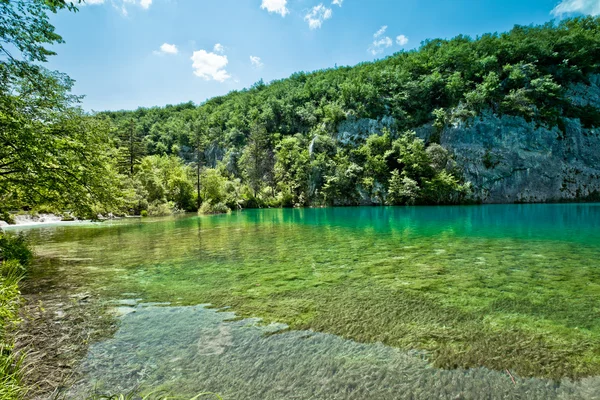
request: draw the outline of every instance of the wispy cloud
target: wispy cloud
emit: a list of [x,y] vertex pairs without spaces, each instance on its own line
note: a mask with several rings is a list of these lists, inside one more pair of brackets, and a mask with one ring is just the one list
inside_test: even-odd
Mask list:
[[567,14],[588,14],[594,16],[600,15],[600,0],[563,0],[550,12],[555,16],[559,17],[563,16]]
[[264,65],[260,57],[251,55],[250,58],[251,63],[253,67],[258,68],[260,68],[264,66]]
[[208,52],[205,50],[194,51],[191,59],[193,62],[192,66],[194,70],[195,75],[206,80],[214,80],[219,82],[223,82],[232,77],[225,69],[228,63],[228,59],[226,55],[220,55],[212,52]]
[[165,43],[160,46],[160,50],[158,51],[153,52],[158,55],[173,54],[178,54],[178,49],[176,45],[172,44]]
[[387,25],[383,25],[373,36],[375,38],[377,38],[383,35],[386,31],[388,27]]
[[[367,50],[373,55],[378,55],[383,53],[389,47],[393,46],[394,42],[390,37],[386,35],[388,27],[386,24],[373,34],[373,41]],[[396,36],[395,43],[400,46],[404,46],[408,44],[409,38],[403,34]]]
[[149,9],[153,2],[153,0],[92,0],[86,0],[80,4],[80,6],[91,5],[101,5],[110,2],[110,4],[124,16],[128,16],[128,6],[132,6],[136,5],[144,9]]
[[323,22],[328,19],[332,18],[332,9],[325,7],[322,3],[313,7],[306,15],[304,19],[308,22],[310,29],[316,29],[321,27]]
[[214,45],[213,50],[216,53],[223,54],[225,50],[224,46],[222,44],[218,43]]
[[342,7],[343,1],[345,0],[333,0],[332,3],[334,5],[339,5],[337,6]]
[[286,6],[287,4],[287,0],[262,0],[261,9],[266,9],[270,13],[275,13],[279,14],[283,17],[290,12],[289,11]]
[[382,38],[374,41],[370,47],[369,46],[369,51],[370,51],[372,55],[377,55],[383,53],[383,51],[387,48],[391,47],[393,43],[391,38],[387,37]]
[[373,55],[377,55],[383,53],[384,50],[392,46],[393,42],[391,38],[387,36],[384,36],[387,30],[388,26],[382,26],[373,36],[374,40],[368,50]]

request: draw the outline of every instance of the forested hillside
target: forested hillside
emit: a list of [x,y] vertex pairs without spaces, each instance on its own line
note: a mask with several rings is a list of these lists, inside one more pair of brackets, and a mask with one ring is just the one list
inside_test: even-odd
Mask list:
[[[600,125],[599,103],[573,98],[573,88],[588,86],[600,69],[600,18],[585,17],[537,26],[517,26],[508,33],[427,41],[417,50],[398,53],[381,61],[300,74],[266,84],[262,80],[250,88],[214,98],[198,106],[191,103],[131,111],[109,111],[86,117],[74,108],[66,118],[64,111],[53,111],[51,124],[39,122],[45,131],[59,128],[67,118],[70,130],[80,126],[80,152],[68,147],[73,142],[57,143],[72,151],[72,157],[61,156],[68,163],[79,163],[90,168],[75,171],[72,178],[82,186],[74,195],[60,198],[61,187],[70,183],[68,176],[48,176],[49,186],[33,193],[27,183],[31,173],[8,174],[12,162],[8,154],[0,176],[0,184],[5,193],[5,208],[56,206],[95,214],[167,214],[179,211],[219,212],[242,208],[276,206],[446,204],[482,201],[482,182],[470,182],[482,174],[473,165],[493,169],[498,163],[492,144],[469,159],[471,173],[466,175],[460,152],[444,142],[453,129],[472,126],[481,116],[508,117],[548,131],[554,141],[569,143],[573,120],[582,125],[584,136]],[[24,171],[33,171],[26,163],[39,158],[18,156]],[[59,153],[45,153],[51,165]],[[50,146],[60,135],[48,134]],[[69,80],[61,86],[68,95]],[[65,97],[62,103],[70,103],[73,98]],[[53,169],[39,168],[46,175]],[[510,137],[512,127],[503,130]]]
[[[191,104],[125,111],[99,113],[112,121],[121,140],[122,170],[133,174],[132,185],[140,189],[157,186],[148,184],[148,179],[158,179],[160,165],[175,164],[164,171],[177,172],[178,178],[165,177],[160,193],[137,193],[151,202],[170,200],[179,208],[193,209],[194,178],[185,186],[174,182],[186,175],[193,178],[200,163],[201,200],[226,204],[229,208],[265,205],[296,206],[323,204],[424,204],[455,203],[477,199],[447,150],[438,145],[440,133],[447,127],[467,124],[482,113],[516,116],[559,131],[565,136],[565,119],[579,119],[586,128],[600,126],[600,111],[593,106],[572,101],[567,94],[568,88],[579,83],[585,84],[600,67],[600,19],[581,18],[531,27],[517,26],[508,33],[484,35],[476,39],[460,36],[450,40],[430,40],[414,51],[400,53],[376,62],[309,73],[296,73],[289,78],[267,84],[259,82],[251,88],[212,99],[198,107]],[[425,144],[410,131],[428,125],[432,133]],[[481,163],[490,163],[483,157]]]

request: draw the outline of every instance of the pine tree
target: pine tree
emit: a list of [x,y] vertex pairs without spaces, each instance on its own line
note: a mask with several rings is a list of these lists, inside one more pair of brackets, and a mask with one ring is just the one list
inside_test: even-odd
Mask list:
[[141,134],[137,128],[133,119],[131,119],[120,131],[118,136],[120,140],[119,153],[119,158],[118,163],[122,170],[124,172],[132,176],[135,174],[135,167],[141,160],[145,153]]

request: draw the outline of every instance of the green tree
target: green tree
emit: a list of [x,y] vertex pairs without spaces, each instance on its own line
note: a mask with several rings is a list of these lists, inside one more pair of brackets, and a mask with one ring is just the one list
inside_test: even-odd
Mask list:
[[171,211],[192,211],[194,208],[194,194],[193,173],[190,168],[183,163],[181,159],[176,156],[159,156],[156,155],[144,157],[141,162],[136,177],[140,181],[144,191],[147,193],[147,200],[150,205],[157,205],[170,203]]
[[201,207],[201,171],[204,160],[204,154],[207,144],[207,121],[205,113],[200,113],[195,120],[190,123],[190,137],[189,139],[193,149],[193,153],[196,175],[197,205],[198,209]]
[[390,205],[414,205],[420,197],[421,190],[417,182],[414,180],[405,176],[401,176],[398,170],[394,170],[391,174],[387,198],[387,203]]
[[128,122],[123,124],[119,130],[118,136],[120,141],[119,146],[119,165],[123,171],[131,176],[135,175],[135,169],[144,155],[144,149],[142,137],[138,128],[134,120],[130,119]]
[[355,205],[359,203],[359,198],[358,189],[360,181],[360,177],[363,172],[363,168],[354,163],[350,162],[347,156],[339,156],[335,159],[333,171],[330,175],[325,176],[325,183],[322,189],[322,193],[325,203],[335,205]]
[[281,140],[276,149],[275,178],[277,180],[279,189],[282,194],[289,197],[289,202],[284,202],[286,206],[291,206],[299,204],[303,206],[308,199],[309,157],[309,153],[307,148],[303,144],[300,138],[296,137],[289,137]]
[[251,128],[247,144],[240,159],[241,166],[246,179],[253,192],[254,197],[256,198],[264,185],[265,179],[272,164],[272,159],[269,161],[269,135],[263,124],[255,123]]
[[74,6],[68,2],[55,0],[1,0],[0,8],[0,207],[6,208],[23,207],[32,207],[42,204],[51,204],[57,207],[71,209],[81,214],[91,213],[94,204],[114,204],[117,200],[113,189],[116,185],[116,175],[112,166],[113,157],[108,125],[100,119],[88,117],[77,106],[80,99],[70,93],[73,82],[69,77],[61,73],[49,71],[40,65],[54,54],[47,46],[62,43],[62,39],[49,21],[48,14],[63,8],[75,10]]

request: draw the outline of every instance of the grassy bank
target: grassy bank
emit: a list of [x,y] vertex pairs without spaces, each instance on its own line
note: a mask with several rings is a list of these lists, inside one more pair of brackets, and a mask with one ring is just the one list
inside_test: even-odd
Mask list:
[[21,303],[21,295],[19,289],[19,283],[25,274],[32,255],[23,238],[18,236],[11,236],[0,233],[0,399],[20,399],[26,394],[26,388],[22,381],[23,375],[21,357],[14,350],[16,329],[20,321],[19,316],[19,307]]

